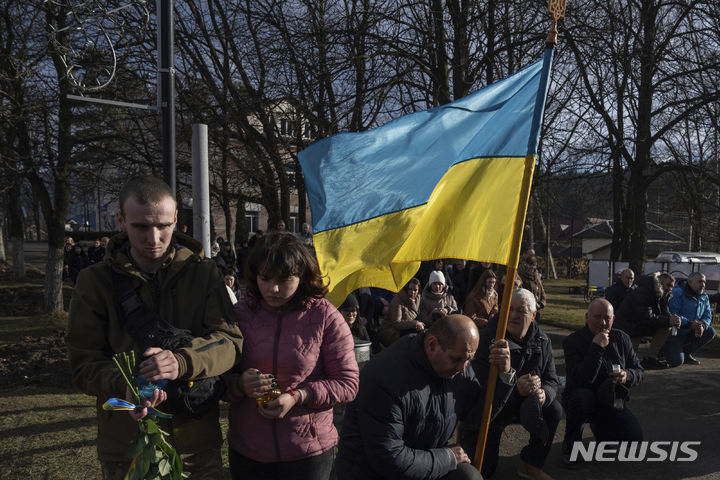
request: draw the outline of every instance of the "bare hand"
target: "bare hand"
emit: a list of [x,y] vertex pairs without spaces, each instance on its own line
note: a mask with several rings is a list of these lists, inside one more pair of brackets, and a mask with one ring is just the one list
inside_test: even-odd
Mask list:
[[[142,420],[148,413],[147,407],[155,407],[165,401],[167,398],[166,392],[160,389],[155,389],[151,398],[141,398],[141,402],[144,407],[141,410],[131,411],[129,413],[132,419],[136,421]],[[125,399],[131,403],[133,400],[130,393],[129,387],[126,387],[126,394]]]
[[669,326],[677,328],[681,327],[681,318],[677,315],[671,315],[669,321]]
[[263,374],[258,370],[254,368],[249,368],[240,376],[241,385],[241,389],[248,397],[257,398],[262,396],[272,389],[277,387],[276,380],[272,374]]
[[546,395],[544,389],[540,388],[538,388],[534,393],[538,398],[541,406],[545,404],[546,399]]
[[172,351],[154,347],[147,349],[143,354],[144,357],[149,357],[140,364],[139,368],[139,372],[147,381],[152,382],[162,379],[174,380],[178,377],[179,371],[178,363],[176,358]]
[[423,322],[417,321],[415,326],[415,330],[419,332],[424,330],[425,329],[425,325]]
[[509,345],[506,340],[502,339],[503,340],[497,340],[490,346],[489,361],[492,364],[497,366],[499,371],[505,373],[509,372],[511,367],[510,362],[510,354]]
[[701,337],[704,331],[704,327],[705,327],[704,323],[700,321],[696,321],[691,324],[691,327],[695,335],[695,337]]
[[627,378],[627,372],[623,369],[618,373],[611,373],[611,376],[616,377],[618,383],[624,384],[626,382]]
[[525,374],[527,375],[520,376],[517,381],[517,385],[518,391],[521,396],[527,396],[532,394],[536,394],[538,390],[542,390],[540,377],[529,374]]
[[260,415],[268,419],[283,418],[288,412],[297,402],[298,395],[293,396],[287,393],[283,393],[277,398],[270,402],[264,404],[258,407]]
[[487,324],[489,319],[481,317],[477,316],[477,314],[473,314],[471,318],[475,323],[478,328],[484,328]]
[[468,456],[461,446],[453,444],[448,447],[452,452],[455,457],[457,464],[464,463],[470,463],[470,460]]
[[609,344],[609,332],[607,332],[603,331],[595,335],[595,336],[592,341],[598,345],[603,348],[607,347]]

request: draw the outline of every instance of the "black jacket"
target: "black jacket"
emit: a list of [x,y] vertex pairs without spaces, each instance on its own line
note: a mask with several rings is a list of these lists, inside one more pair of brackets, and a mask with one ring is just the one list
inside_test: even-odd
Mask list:
[[[560,389],[560,381],[557,375],[552,350],[552,344],[548,336],[538,327],[537,323],[533,321],[528,330],[523,344],[518,344],[509,337],[507,338],[511,353],[511,365],[518,377],[528,374],[536,375],[541,378],[542,387],[545,392],[546,400],[545,405],[550,405],[555,399]],[[479,381],[483,385],[487,380],[490,368],[489,358],[489,347],[495,338],[497,322],[496,319],[480,332],[479,346],[475,356],[471,363]],[[515,388],[509,401],[524,399]]]
[[[438,479],[456,468],[456,461],[446,446],[459,419],[479,424],[482,413],[484,391],[469,365],[464,373],[449,379],[439,377],[432,368],[424,349],[424,334],[413,334],[401,338],[390,347],[371,359],[360,373],[360,388],[356,399],[347,406],[338,451],[336,465],[338,480],[413,479]],[[493,410],[493,414],[499,412],[514,386],[498,380]]]
[[617,329],[611,329],[609,346],[603,348],[592,341],[594,336],[586,324],[583,328],[569,335],[563,342],[564,355],[566,366],[566,383],[564,395],[577,388],[588,388],[595,389],[605,380],[611,376],[612,364],[619,364],[627,373],[626,387],[636,386],[643,381],[643,369],[633,349],[631,341],[627,334]]
[[630,290],[625,299],[617,311],[614,326],[632,337],[636,336],[651,335],[658,329],[669,326],[669,315],[666,301],[664,310],[662,304],[663,296],[659,284],[655,285],[654,275],[646,275],[639,280],[635,289]]
[[611,303],[613,307],[615,312],[617,312],[621,306],[624,300],[628,294],[635,286],[627,287],[621,280],[617,280],[613,285],[606,290],[605,294],[605,298]]

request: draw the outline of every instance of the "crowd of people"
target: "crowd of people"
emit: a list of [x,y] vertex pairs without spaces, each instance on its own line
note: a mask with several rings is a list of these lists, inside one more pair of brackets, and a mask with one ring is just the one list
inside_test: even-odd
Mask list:
[[72,237],[66,237],[64,247],[63,276],[63,280],[68,280],[75,286],[79,272],[89,266],[103,261],[105,254],[106,248],[109,242],[109,237],[104,237],[94,240],[93,245],[89,246],[86,254],[83,247],[78,243],[76,243]]
[[652,370],[676,367],[682,364],[697,365],[701,362],[692,355],[715,337],[715,331],[711,324],[712,312],[709,296],[705,293],[706,279],[705,275],[699,272],[691,272],[687,279],[676,283],[676,279],[670,274],[657,272],[642,276],[636,283],[634,273],[630,268],[621,271],[616,282],[606,291],[606,298],[612,305],[617,314],[616,328],[628,334],[631,339],[633,348],[636,353],[642,340],[647,339],[650,343],[647,353],[640,361],[644,369]]
[[[376,288],[363,288],[351,293],[337,309],[324,298],[327,290],[305,228],[299,236],[290,233],[281,225],[268,233],[258,232],[238,250],[219,238],[212,259],[205,259],[199,242],[175,230],[177,211],[172,191],[159,179],[145,176],[131,179],[121,190],[118,220],[124,232],[98,245],[104,259],[79,271],[70,308],[66,341],[75,386],[98,399],[98,453],[104,479],[123,479],[131,463],[126,454],[147,407],[172,408],[173,418],[161,420],[192,479],[223,478],[221,456],[220,400],[230,403],[227,436],[231,479],[240,479],[434,479],[454,480],[490,478],[497,468],[502,432],[516,422],[529,432],[516,472],[521,478],[546,480],[551,478],[543,469],[561,419],[566,418],[562,447],[564,464],[573,469],[579,465],[571,453],[588,424],[597,441],[642,440],[643,429],[628,407],[629,391],[643,381],[644,365],[698,363],[692,354],[714,337],[704,275],[691,273],[686,284],[677,285],[670,275],[648,274],[635,283],[633,271],[623,271],[606,298],[590,302],[583,327],[563,340],[566,381],[557,375],[550,341],[538,318],[547,301],[536,255],[531,251],[524,253],[514,279],[507,278],[506,269],[494,264],[449,259],[424,262],[416,275],[397,294]],[[112,361],[113,353],[137,351],[140,375],[148,381],[183,387],[154,393],[131,415],[99,408],[110,397],[128,397],[124,380]],[[492,369],[498,373],[484,458],[480,471],[472,466],[482,415],[483,400]],[[499,305],[504,288],[511,288],[506,338],[496,339]],[[359,369],[354,350],[357,342],[372,342],[374,356]],[[636,352],[643,337],[650,337],[649,354],[641,361]],[[332,414],[336,406],[345,408],[340,432]],[[171,398],[196,388],[193,398]],[[234,290],[242,274],[245,292]]]

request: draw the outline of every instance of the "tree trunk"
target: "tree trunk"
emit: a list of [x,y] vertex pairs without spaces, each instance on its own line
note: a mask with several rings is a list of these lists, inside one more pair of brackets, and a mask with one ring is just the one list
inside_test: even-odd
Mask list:
[[20,190],[19,186],[16,182],[9,190],[9,198],[14,199],[9,205],[9,235],[13,250],[13,274],[15,279],[25,279],[26,273],[24,255],[24,239],[23,216],[21,206],[19,201],[20,195]]
[[48,233],[48,255],[44,287],[44,301],[45,311],[48,313],[63,312],[63,307],[62,282],[64,258],[63,250],[64,240],[64,222],[54,216],[47,221]]
[[4,229],[5,221],[5,214],[4,203],[0,198],[0,262],[4,262],[7,260],[5,246],[5,233]]
[[619,151],[612,154],[612,182],[613,204],[613,233],[610,257],[612,262],[620,260],[623,252],[627,250],[627,237],[625,234],[624,202],[623,181],[623,171],[621,159]]
[[241,197],[237,202],[236,214],[235,227],[235,237],[238,244],[242,245],[243,242],[248,240],[249,236],[249,232],[247,230],[246,219],[245,202]]
[[225,148],[221,158],[221,170],[222,174],[221,183],[221,194],[220,196],[222,205],[221,206],[225,221],[225,238],[231,245],[234,250],[235,240],[234,242],[235,231],[232,227],[232,218],[231,203],[229,195],[228,176],[229,175],[228,168],[228,158],[227,151]]
[[629,193],[628,212],[628,223],[630,226],[629,266],[638,277],[643,274],[643,266],[645,257],[647,238],[647,185],[642,177],[642,173],[634,169],[631,175],[631,188]]

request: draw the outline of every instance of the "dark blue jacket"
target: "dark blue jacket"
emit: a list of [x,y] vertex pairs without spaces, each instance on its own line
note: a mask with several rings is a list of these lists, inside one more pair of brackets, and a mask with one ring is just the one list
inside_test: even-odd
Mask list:
[[[459,419],[476,423],[480,422],[485,392],[469,365],[464,373],[449,379],[439,377],[432,368],[424,349],[424,334],[413,334],[401,338],[390,347],[371,359],[361,372],[359,392],[355,400],[347,406],[338,451],[336,467],[338,480],[413,479],[438,479],[456,468],[454,456],[446,447]],[[514,387],[499,380],[497,384],[493,413],[498,413]]]
[[[552,349],[552,344],[548,336],[538,327],[537,323],[533,321],[530,325],[523,344],[516,343],[511,337],[507,338],[511,354],[511,365],[518,377],[528,374],[540,376],[542,385],[546,398],[545,405],[550,405],[555,399],[560,389],[560,382],[556,372]],[[486,382],[490,370],[489,355],[489,348],[496,335],[497,321],[491,321],[489,325],[481,331],[480,336],[479,346],[475,356],[471,363],[481,385]],[[519,392],[515,388],[512,394],[513,400],[521,400]]]

